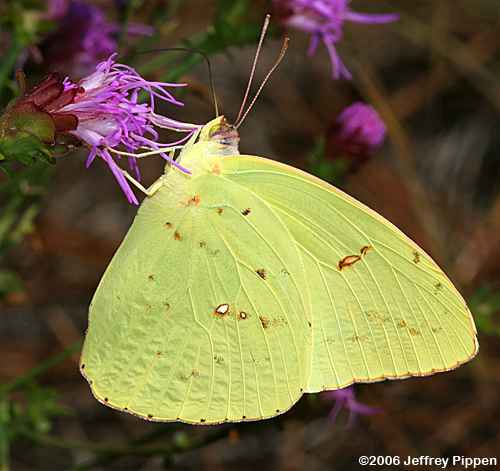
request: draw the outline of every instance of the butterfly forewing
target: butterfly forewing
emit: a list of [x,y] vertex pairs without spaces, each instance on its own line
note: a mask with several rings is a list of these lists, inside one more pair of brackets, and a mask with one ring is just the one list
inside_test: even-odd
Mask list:
[[275,211],[292,235],[301,255],[307,275],[307,287],[311,302],[313,331],[311,372],[306,390],[312,392],[343,387],[354,382],[406,377],[412,375],[425,375],[454,368],[472,358],[477,351],[476,331],[471,315],[461,296],[442,271],[428,255],[393,225],[371,210],[328,184],[294,168],[265,159],[254,157],[237,157],[224,159],[223,170],[224,177],[253,191]]

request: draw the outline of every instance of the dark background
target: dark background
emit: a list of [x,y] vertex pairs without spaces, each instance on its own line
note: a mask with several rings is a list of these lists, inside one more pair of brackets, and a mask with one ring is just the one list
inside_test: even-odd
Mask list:
[[[434,0],[370,2],[354,0],[351,7],[357,11],[401,12],[401,21],[388,25],[347,25],[339,49],[354,77],[352,82],[332,80],[326,52],[321,46],[313,58],[306,57],[307,36],[292,31],[289,52],[241,129],[241,151],[286,162],[329,179],[391,220],[433,256],[469,300],[479,328],[480,353],[472,362],[454,371],[430,377],[355,386],[358,401],[382,409],[379,414],[359,417],[347,428],[347,410],[334,422],[327,417],[334,403],[319,395],[305,395],[291,411],[275,419],[254,423],[201,428],[178,424],[152,424],[97,404],[77,368],[78,350],[37,377],[37,383],[17,388],[8,398],[25,411],[51,388],[57,395],[55,402],[67,412],[49,417],[46,429],[22,430],[9,440],[11,470],[108,469],[158,470],[162,469],[251,470],[357,470],[360,455],[497,457],[500,446],[500,359],[498,313],[500,238],[499,160],[500,62],[500,11],[496,0]],[[36,202],[39,209],[31,231],[3,255],[0,265],[19,274],[23,288],[0,298],[0,383],[9,384],[80,339],[85,331],[88,304],[102,274],[131,223],[137,209],[127,204],[108,169],[99,161],[85,171],[85,151],[60,158],[43,194]],[[331,126],[344,106],[361,99],[376,106],[389,129],[386,143],[377,154],[358,165],[355,172],[336,172],[335,163],[339,157],[328,152]],[[256,43],[241,47],[229,46],[211,58],[217,92],[226,116],[234,118],[240,105]],[[172,46],[209,28],[216,12],[216,1],[189,0],[181,3],[157,38],[157,46]],[[206,67],[200,63],[181,75],[191,85],[181,97],[187,106],[181,110],[164,109],[167,115],[200,124],[213,118]],[[281,47],[277,25],[262,53],[256,83],[262,79]],[[269,7],[265,1],[251,2],[246,22],[258,26]],[[162,172],[162,159],[154,158],[142,165],[145,182],[153,182]],[[162,2],[146,1],[134,13],[134,21],[146,22],[148,11]],[[127,51],[126,62],[140,67],[150,60]],[[147,76],[161,78],[172,65],[153,69]],[[96,2],[112,17],[116,15],[112,2]],[[429,467],[379,466],[375,469],[433,469]],[[43,75],[44,63],[32,66],[34,77]],[[312,157],[323,141],[328,151]]]

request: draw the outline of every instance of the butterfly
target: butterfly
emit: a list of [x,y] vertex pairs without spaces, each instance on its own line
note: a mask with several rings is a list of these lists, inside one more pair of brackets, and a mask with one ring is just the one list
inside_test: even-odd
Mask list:
[[304,394],[337,389],[356,383],[429,375],[454,369],[477,355],[478,345],[473,318],[463,298],[432,258],[386,219],[335,187],[303,171],[266,158],[238,153],[238,131],[220,115],[196,132],[180,153],[179,161],[192,172],[189,176],[170,167],[151,187],[123,241],[102,278],[89,308],[89,324],[79,366],[97,400],[108,406],[152,421],[180,421],[197,425],[257,420],[273,417],[290,409]]
[[478,349],[474,322],[465,302],[444,273],[425,252],[382,216],[320,179],[285,164],[254,156],[238,155],[235,151],[237,136],[222,116],[206,124],[183,149],[179,160],[193,172],[190,176],[172,170],[158,179],[155,193],[144,201],[128,233],[101,280],[90,307],[89,324],[80,366],[97,399],[109,406],[152,420],[210,424],[272,417],[289,409],[305,393],[342,388],[354,383],[420,376],[453,369],[472,358]]

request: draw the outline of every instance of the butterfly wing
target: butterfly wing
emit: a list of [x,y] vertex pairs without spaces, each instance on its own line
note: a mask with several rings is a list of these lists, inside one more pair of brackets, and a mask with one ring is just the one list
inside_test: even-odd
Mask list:
[[373,211],[334,187],[306,173],[289,166],[262,158],[240,156],[223,159],[221,176],[225,181],[238,184],[245,191],[249,190],[278,216],[291,234],[304,263],[307,279],[306,288],[311,301],[312,323],[312,345],[310,374],[305,390],[311,392],[344,387],[354,382],[370,382],[384,379],[426,375],[455,368],[473,357],[478,349],[474,322],[464,300],[445,274],[427,254],[392,224]]
[[108,406],[152,420],[211,424],[227,421],[256,420],[276,415],[290,408],[302,394],[309,376],[311,332],[309,303],[302,289],[306,282],[299,250],[286,226],[268,204],[252,192],[209,172],[194,179],[171,171],[160,190],[143,203],[129,231],[105,273],[91,303],[88,328],[81,360],[81,371],[89,382],[96,398]]

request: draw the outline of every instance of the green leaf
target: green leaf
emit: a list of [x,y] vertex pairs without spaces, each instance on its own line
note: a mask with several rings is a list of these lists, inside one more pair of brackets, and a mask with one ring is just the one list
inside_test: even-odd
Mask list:
[[21,280],[17,274],[11,271],[7,270],[0,270],[0,299],[9,293],[20,292],[23,290],[23,285]]
[[496,290],[491,287],[486,286],[478,289],[474,295],[469,300],[471,310],[474,314],[478,330],[491,335],[500,335],[500,290]]
[[16,161],[26,165],[33,165],[40,161],[48,163],[54,163],[55,161],[46,145],[35,135],[22,130],[14,136],[6,136],[2,139],[0,139],[0,161]]
[[55,125],[53,119],[47,112],[35,111],[30,110],[25,112],[12,112],[8,119],[10,129],[16,129],[16,134],[23,130],[25,134],[38,138],[40,141],[50,143],[54,142],[55,136]]

